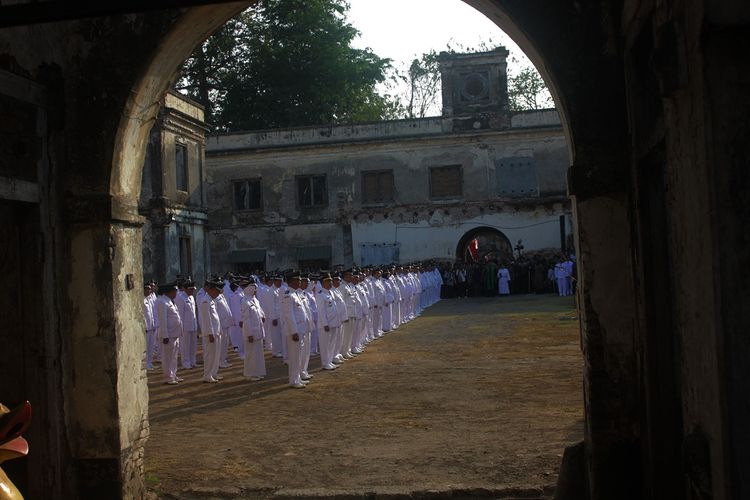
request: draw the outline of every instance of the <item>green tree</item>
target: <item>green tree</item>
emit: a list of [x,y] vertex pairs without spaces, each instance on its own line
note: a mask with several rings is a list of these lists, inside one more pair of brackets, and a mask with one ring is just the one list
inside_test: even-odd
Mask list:
[[428,116],[429,112],[439,108],[439,101],[441,101],[441,77],[439,59],[439,54],[432,50],[413,60],[405,73],[401,73],[400,77],[406,86],[406,90],[403,105],[403,114],[405,118],[422,118]]
[[543,79],[536,69],[532,66],[521,67],[515,75],[509,76],[508,81],[508,90],[509,104],[511,111],[533,110],[554,107],[554,103]]
[[384,80],[391,61],[379,57],[371,51],[352,48],[351,43],[359,32],[346,21],[345,15],[349,7],[345,0],[261,0],[257,5],[231,20],[204,43],[186,62],[177,87],[206,106],[207,123],[216,130],[233,131],[333,123],[348,123],[393,118],[396,107],[391,98],[376,91],[376,85]]
[[[403,118],[419,118],[440,113],[442,87],[439,61],[440,55],[433,50],[413,60],[407,68],[392,68],[391,84],[386,88],[398,98],[397,115]],[[509,59],[508,93],[511,112],[555,107],[554,103],[542,78],[533,66],[523,66],[514,56]],[[490,39],[488,43],[483,41],[476,47],[448,44],[444,52],[448,54],[484,52],[494,50],[495,46]]]

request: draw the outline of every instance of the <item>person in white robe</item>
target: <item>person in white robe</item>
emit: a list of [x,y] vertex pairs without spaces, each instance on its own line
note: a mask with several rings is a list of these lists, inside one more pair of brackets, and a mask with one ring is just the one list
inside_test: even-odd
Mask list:
[[510,294],[509,283],[510,285],[511,277],[509,271],[503,262],[497,272],[498,284],[498,293],[501,295],[506,295]]
[[244,341],[244,358],[243,375],[253,381],[262,380],[266,375],[266,371],[263,342],[265,337],[265,328],[266,316],[256,295],[257,291],[256,280],[252,278],[239,284],[244,287],[243,300],[241,306],[241,320],[240,324]]

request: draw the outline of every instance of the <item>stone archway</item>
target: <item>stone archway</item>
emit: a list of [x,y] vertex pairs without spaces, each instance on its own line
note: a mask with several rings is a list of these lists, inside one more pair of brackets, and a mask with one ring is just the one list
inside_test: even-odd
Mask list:
[[[76,478],[67,484],[57,483],[64,496],[101,497],[139,496],[144,487],[141,450],[148,435],[147,393],[140,361],[144,345],[141,316],[140,218],[137,209],[146,138],[161,100],[181,63],[210,32],[251,3],[247,1],[133,15],[123,18],[104,18],[22,28],[3,34],[0,50],[14,60],[17,67],[44,82],[60,101],[51,103],[53,120],[44,213],[52,222],[47,230],[54,244],[46,277],[52,289],[46,300],[49,314],[59,322],[47,324],[64,338],[59,374],[65,403],[54,416],[72,431],[62,453],[49,459],[59,476]],[[510,34],[542,72],[556,99],[571,146],[572,186],[582,239],[580,262],[584,286],[584,347],[595,352],[607,352],[610,357],[590,359],[591,371],[605,376],[587,379],[587,393],[597,395],[588,402],[589,468],[639,468],[616,449],[632,445],[635,414],[632,404],[613,409],[609,395],[620,401],[633,402],[636,385],[628,360],[633,358],[631,323],[624,318],[634,315],[632,283],[628,280],[630,237],[627,192],[617,181],[627,175],[625,106],[616,106],[607,114],[598,113],[605,106],[624,101],[620,59],[615,55],[602,52],[609,35],[599,22],[603,14],[599,7],[580,12],[575,6],[556,3],[540,10],[521,0],[479,0],[471,2]],[[592,489],[611,500],[629,494],[621,481],[599,481],[600,475],[592,473]],[[609,295],[611,283],[621,283],[617,305],[595,299]],[[608,326],[606,339],[586,332],[598,332],[602,324]],[[47,44],[65,40],[48,58]],[[607,248],[604,266],[596,259],[604,253]]]
[[512,259],[513,255],[513,248],[511,243],[507,236],[497,229],[485,226],[481,226],[470,230],[463,235],[459,241],[456,248],[456,259],[460,261],[469,262],[483,262],[487,260],[503,261]]
[[[624,102],[621,62],[615,51],[601,51],[610,44],[609,34],[599,20],[607,14],[598,8],[578,9],[573,5],[549,4],[541,11],[521,0],[474,0],[469,2],[508,33],[537,67],[547,82],[559,110],[570,150],[571,168],[570,182],[580,234],[579,249],[580,290],[583,298],[582,331],[584,351],[609,352],[609,357],[589,360],[592,373],[604,373],[608,376],[585,378],[586,392],[597,396],[587,401],[588,466],[591,471],[591,487],[594,497],[613,499],[633,497],[632,481],[618,481],[594,470],[620,468],[632,476],[639,476],[639,465],[633,462],[629,452],[637,443],[632,431],[638,419],[632,324],[627,318],[636,315],[635,292],[627,271],[631,265],[630,207],[624,181],[628,176],[625,108],[610,105]],[[159,41],[158,49],[149,54],[149,63],[134,83],[117,130],[110,182],[110,194],[128,205],[135,204],[139,194],[143,143],[156,111],[155,105],[166,90],[178,66],[198,43],[236,11],[248,6],[248,1],[220,7],[189,8]],[[597,301],[595,297],[611,297],[611,283],[619,283],[617,301]],[[602,323],[607,325],[608,336],[588,335],[600,330]],[[608,255],[607,261],[599,261],[599,253],[604,246]],[[619,430],[614,434],[608,430],[613,423]],[[599,111],[608,105],[611,112],[603,114]],[[611,359],[619,360],[615,366]]]
[[[586,407],[585,471],[590,499],[685,498],[685,488],[713,498],[738,498],[750,488],[747,470],[750,452],[743,424],[750,415],[746,400],[749,348],[744,332],[748,317],[742,270],[749,268],[746,234],[747,126],[742,126],[750,108],[742,98],[750,63],[746,57],[748,16],[745,2],[672,9],[635,2],[531,2],[527,0],[468,0],[502,28],[519,44],[546,78],[561,114],[572,152],[568,179],[576,218],[583,348],[586,364],[584,387]],[[148,434],[147,395],[139,361],[144,341],[140,317],[140,220],[136,210],[145,137],[177,66],[207,34],[252,1],[13,28],[0,31],[0,68],[43,87],[49,140],[39,147],[38,209],[43,223],[44,284],[40,299],[44,320],[44,342],[55,347],[49,377],[56,377],[53,409],[38,418],[50,429],[63,428],[65,433],[48,433],[48,497],[140,497],[143,490],[142,445]],[[654,301],[644,289],[644,258],[652,255],[656,237],[659,256],[646,265],[657,270],[669,265],[667,293],[672,301]],[[665,307],[674,313],[674,323],[652,321]],[[25,86],[11,81],[14,92]]]

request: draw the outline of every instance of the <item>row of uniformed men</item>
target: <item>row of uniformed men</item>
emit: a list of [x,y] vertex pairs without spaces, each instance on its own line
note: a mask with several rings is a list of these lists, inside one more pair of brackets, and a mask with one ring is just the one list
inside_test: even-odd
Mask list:
[[419,315],[422,309],[439,300],[442,279],[437,269],[423,270],[416,267],[390,270],[347,270],[342,275],[302,276],[297,273],[288,274],[285,282],[279,275],[265,275],[263,279],[231,277],[223,282],[217,279],[209,279],[196,295],[194,282],[186,281],[160,286],[158,298],[147,286],[144,301],[144,314],[147,336],[147,368],[152,368],[153,354],[161,347],[162,367],[167,385],[183,381],[177,374],[177,356],[180,351],[184,368],[196,367],[197,338],[199,331],[203,342],[203,382],[212,383],[222,379],[218,372],[219,367],[227,367],[230,341],[244,361],[244,375],[252,380],[261,380],[266,374],[263,348],[270,349],[275,357],[282,357],[289,368],[289,384],[297,388],[303,387],[312,376],[308,372],[310,354],[319,350],[322,368],[331,371],[340,364],[362,352],[366,344]]

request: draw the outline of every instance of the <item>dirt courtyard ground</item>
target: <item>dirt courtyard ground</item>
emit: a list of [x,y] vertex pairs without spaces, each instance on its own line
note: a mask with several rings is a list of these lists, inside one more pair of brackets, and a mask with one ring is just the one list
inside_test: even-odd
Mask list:
[[442,300],[425,311],[422,316],[369,345],[363,354],[332,372],[321,371],[319,358],[310,359],[314,378],[305,390],[287,387],[286,369],[278,359],[268,360],[269,376],[263,382],[248,382],[241,375],[241,361],[232,353],[232,367],[221,372],[226,378],[219,384],[201,384],[201,369],[179,371],[185,382],[175,386],[163,385],[160,370],[149,372],[151,434],[146,449],[147,482],[154,492],[164,498],[224,498],[402,496],[429,492],[432,496],[473,490],[504,498],[543,498],[551,493],[564,447],[582,439],[582,362],[573,299],[548,296],[514,296],[491,299]]

